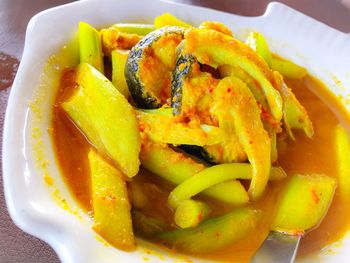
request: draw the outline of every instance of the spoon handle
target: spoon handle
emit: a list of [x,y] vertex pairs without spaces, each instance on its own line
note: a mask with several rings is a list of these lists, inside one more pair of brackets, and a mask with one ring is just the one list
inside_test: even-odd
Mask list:
[[270,232],[270,233],[251,261],[251,263],[290,263],[294,262],[297,252],[301,236],[294,236],[281,233],[277,232]]

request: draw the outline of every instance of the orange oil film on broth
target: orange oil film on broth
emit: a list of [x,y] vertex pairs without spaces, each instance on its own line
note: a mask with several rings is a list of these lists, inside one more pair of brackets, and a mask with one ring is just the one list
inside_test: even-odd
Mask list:
[[[338,100],[326,90],[324,86],[310,76],[297,80],[287,80],[287,85],[291,87],[296,96],[306,109],[313,123],[315,130],[315,135],[313,139],[308,139],[303,133],[295,132],[296,141],[286,139],[287,145],[279,144],[279,154],[278,163],[290,174],[295,172],[302,173],[323,173],[336,178],[337,170],[335,156],[334,131],[339,122],[350,126],[350,121],[345,111]],[[87,140],[58,105],[68,97],[70,92],[75,86],[75,71],[67,70],[63,73],[60,90],[57,96],[53,114],[53,139],[56,155],[65,181],[72,193],[85,211],[92,211],[91,201],[89,167],[87,157],[88,152],[91,147]],[[255,231],[241,240],[225,248],[213,253],[199,256],[209,259],[244,262],[249,260],[261,244],[268,233],[277,201],[277,194],[286,182],[270,182],[263,197],[251,205],[264,211],[264,216]],[[324,220],[317,228],[306,235],[302,240],[298,256],[303,256],[320,250],[328,244],[341,238],[348,229],[350,220],[350,211],[348,207],[350,197],[340,197],[336,192],[333,202]],[[165,209],[169,188],[163,191],[153,190],[149,186],[147,193],[151,200],[162,200],[161,205],[145,207],[144,214],[155,215],[165,217],[167,222],[171,224],[172,218],[170,209]],[[160,179],[141,169],[142,177],[141,181],[146,184],[163,183]],[[317,96],[309,90],[316,91]],[[328,106],[322,100],[327,100]]]

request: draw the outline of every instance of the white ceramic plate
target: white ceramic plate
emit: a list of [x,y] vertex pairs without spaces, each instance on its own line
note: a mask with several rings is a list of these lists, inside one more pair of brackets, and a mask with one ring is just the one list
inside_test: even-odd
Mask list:
[[[62,262],[142,262],[148,259],[152,262],[164,262],[164,259],[181,263],[181,259],[174,259],[174,255],[151,253],[152,245],[146,244],[133,253],[126,253],[113,248],[100,241],[90,227],[92,220],[78,208],[62,181],[55,161],[49,134],[53,98],[57,89],[56,81],[59,71],[67,62],[52,60],[51,65],[45,72],[51,78],[41,78],[45,63],[50,56],[58,51],[72,36],[76,30],[79,21],[86,21],[97,27],[108,25],[120,21],[148,21],[164,12],[169,12],[196,25],[205,20],[221,21],[230,26],[235,34],[242,37],[250,30],[260,31],[267,37],[273,51],[306,67],[311,73],[326,83],[331,91],[340,96],[345,105],[349,98],[350,78],[350,37],[308,17],[282,4],[274,3],[269,5],[264,15],[259,17],[243,17],[203,8],[153,0],[102,0],[98,1],[87,0],[72,3],[42,12],[32,18],[28,25],[23,56],[19,69],[12,88],[7,110],[4,131],[3,156],[3,169],[5,192],[8,209],[13,220],[21,229],[49,243],[56,251]],[[350,257],[350,239],[346,238],[339,243],[331,245],[329,249],[323,251],[316,257],[307,258],[308,261],[347,262]],[[53,186],[48,186],[44,179],[47,174],[55,180]]]

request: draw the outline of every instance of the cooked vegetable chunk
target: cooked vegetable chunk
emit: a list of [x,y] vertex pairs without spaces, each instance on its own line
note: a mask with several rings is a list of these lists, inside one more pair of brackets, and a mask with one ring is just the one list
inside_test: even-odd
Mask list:
[[342,126],[338,125],[335,131],[335,139],[336,155],[338,170],[338,186],[340,195],[344,197],[350,197],[350,144],[347,132]]
[[141,145],[138,125],[134,111],[132,107],[125,98],[113,85],[109,80],[91,66],[85,63],[83,63],[78,66],[77,73],[76,82],[79,86],[68,100],[61,105],[73,121],[81,130],[91,143],[97,149],[110,157],[121,171],[129,177],[136,175],[138,171],[140,162],[139,155]]
[[116,50],[112,51],[112,81],[113,85],[117,88],[119,92],[123,94],[125,98],[129,98],[130,95],[128,87],[126,81],[124,73],[127,59],[129,52],[116,49]]
[[[220,182],[224,182],[231,179],[251,179],[253,174],[252,170],[252,166],[246,163],[232,163],[226,164],[215,165],[205,169],[190,177],[186,180],[177,186],[170,194],[168,199],[171,206],[176,208],[181,201],[189,199],[193,196],[201,192],[211,186],[217,185],[218,186]],[[243,186],[239,187],[235,187],[235,192],[237,204],[240,204],[248,202],[248,197]],[[282,168],[278,167],[272,167],[270,176],[271,180],[278,180],[282,179],[286,177],[286,175]],[[241,185],[237,180],[235,184]]]
[[180,203],[176,209],[174,217],[174,222],[175,220],[176,225],[182,228],[196,227],[199,223],[206,219],[210,212],[211,211],[208,205],[202,202],[194,200],[185,200]]
[[91,172],[92,202],[94,213],[94,222],[93,229],[112,245],[123,250],[129,250],[134,249],[135,245],[130,211],[131,207],[128,197],[128,194],[125,181],[123,178],[123,174],[105,161],[93,150],[91,150],[88,156]]
[[281,76],[278,72],[275,72],[275,76],[278,82],[282,83],[281,84],[280,92],[284,101],[283,116],[284,126],[286,130],[290,137],[294,140],[295,138],[291,128],[299,129],[303,130],[307,137],[312,138],[314,134],[313,126],[311,121],[305,109],[296,98],[291,89],[286,85]]
[[285,60],[278,58],[272,57],[266,41],[263,35],[257,32],[252,32],[247,39],[246,43],[262,57],[272,69],[277,71],[281,74],[286,77],[293,78],[300,78],[304,77],[307,73],[306,69],[297,65],[290,61]]
[[192,26],[183,21],[177,18],[173,15],[169,13],[165,13],[161,15],[156,17],[154,20],[154,26],[157,28],[159,28],[167,26],[173,26],[186,27],[190,27]]
[[263,194],[269,177],[271,164],[271,140],[263,126],[260,115],[260,110],[254,97],[246,84],[234,76],[230,76],[221,80],[214,92],[217,105],[214,114],[227,122],[230,121],[234,124],[234,129],[240,143],[245,151],[253,169],[253,174],[249,190],[250,195],[253,200],[258,198]]
[[104,73],[103,54],[101,44],[101,40],[100,33],[94,28],[88,24],[84,22],[79,22],[79,39],[80,61],[82,63],[88,63],[94,67],[102,73]]
[[278,231],[287,232],[291,234],[301,234],[305,231],[316,227],[326,214],[332,200],[337,184],[335,179],[321,174],[313,174],[307,175],[295,174],[290,179],[281,195],[274,221],[272,225],[272,229]]
[[233,242],[237,241],[254,230],[260,218],[260,211],[249,208],[238,208],[223,216],[211,219],[205,221],[198,226],[194,228],[175,230],[161,233],[157,236],[161,242],[167,246],[179,249],[182,251],[190,253],[208,253],[217,250],[226,246]]
[[306,76],[308,74],[307,73],[306,69],[300,66],[299,66],[292,62],[291,61],[274,58],[271,61],[271,67],[272,69],[277,71],[283,75],[284,76],[290,78],[302,78]]
[[155,30],[155,28],[152,24],[148,24],[130,23],[118,23],[113,25],[113,27],[117,29],[121,32],[131,34],[135,34],[144,36],[151,32]]
[[193,54],[200,63],[209,65],[215,68],[221,65],[227,64],[233,66],[237,66],[243,69],[259,83],[265,95],[271,110],[272,115],[279,121],[282,117],[282,99],[277,89],[273,74],[264,60],[259,56],[249,47],[243,43],[233,38],[213,30],[197,29],[190,29],[185,35],[186,44],[184,48],[184,54]]
[[267,43],[264,36],[261,34],[257,32],[251,32],[246,41],[246,44],[252,48],[254,50],[265,60],[267,64],[271,66],[272,55],[271,54]]

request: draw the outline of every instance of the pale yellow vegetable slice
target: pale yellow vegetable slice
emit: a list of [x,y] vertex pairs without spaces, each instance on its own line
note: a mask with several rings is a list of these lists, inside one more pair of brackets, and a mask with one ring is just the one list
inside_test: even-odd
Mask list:
[[79,22],[79,39],[80,61],[82,63],[88,63],[94,67],[101,72],[104,73],[104,69],[103,56],[100,33],[94,28],[90,25],[84,22]]
[[246,43],[262,57],[272,69],[277,71],[281,74],[286,77],[293,78],[300,78],[304,77],[307,73],[306,69],[290,61],[272,57],[272,55],[270,51],[267,43],[263,35],[257,32],[252,32],[247,39]]
[[283,103],[281,96],[276,88],[280,88],[276,84],[272,72],[264,60],[251,49],[250,47],[234,38],[213,30],[197,29],[190,29],[185,35],[186,44],[184,48],[184,53],[189,53],[194,55],[200,63],[209,65],[215,68],[219,66],[227,64],[233,66],[242,68],[259,83],[267,100],[272,114],[277,121],[281,120]]
[[124,97],[113,85],[107,78],[87,63],[81,63],[77,70],[77,77],[76,81],[79,86],[68,100],[62,104],[63,109],[65,110],[73,121],[81,130],[96,149],[109,156],[120,170],[129,177],[136,175],[138,171],[140,162],[139,159],[139,154],[141,146],[138,123],[133,108]]
[[338,172],[338,180],[339,184],[338,186],[339,192],[342,197],[350,198],[350,144],[348,135],[346,131],[342,126],[338,125],[335,131],[335,138],[336,156]]
[[271,140],[262,123],[260,115],[260,110],[253,95],[245,83],[232,75],[221,80],[215,90],[215,101],[217,102],[215,114],[226,120],[231,120],[234,125],[236,134],[247,155],[248,159],[251,163],[253,172],[249,193],[252,199],[254,200],[260,197],[263,193],[266,187],[270,172],[271,164]]
[[282,76],[277,72],[275,72],[276,81],[281,83],[280,88],[280,92],[282,96],[284,102],[283,115],[284,126],[286,130],[290,137],[294,140],[295,138],[292,131],[292,128],[299,129],[303,130],[307,137],[312,138],[314,134],[314,131],[312,123],[304,107],[300,103],[295,96],[290,88],[286,84],[283,80]]
[[337,184],[335,179],[321,174],[313,174],[307,175],[295,174],[290,179],[281,195],[277,210],[272,227],[273,230],[285,232],[292,234],[302,234],[307,230],[309,230],[317,226],[321,221],[325,215],[332,201]]
[[207,204],[199,201],[193,200],[184,200],[184,201],[180,203],[178,207],[176,209],[174,216],[174,220],[177,226],[181,228],[186,228],[195,227],[201,222],[207,218],[211,210]]
[[219,217],[206,220],[194,228],[182,229],[174,230],[161,233],[155,236],[165,245],[172,248],[176,248],[182,251],[190,253],[209,253],[222,248],[244,237],[255,230],[261,217],[261,211],[246,207],[244,208],[238,208],[229,213]]
[[104,160],[93,150],[91,150],[88,156],[91,172],[92,200],[92,204],[94,212],[94,222],[93,229],[112,245],[123,250],[130,250],[135,248],[135,244],[132,226],[131,216],[130,212],[131,206],[129,202],[125,180],[123,178],[123,174]]
[[115,87],[126,97],[124,98],[129,98],[130,96],[129,90],[126,81],[124,72],[125,70],[125,66],[128,56],[129,52],[116,49],[117,50],[113,50],[111,55],[112,57],[112,82]]

